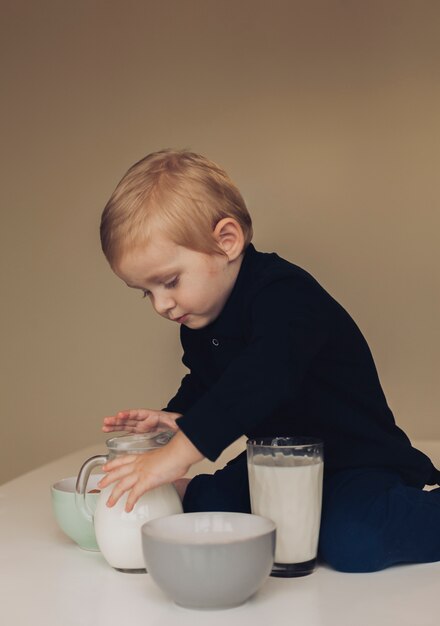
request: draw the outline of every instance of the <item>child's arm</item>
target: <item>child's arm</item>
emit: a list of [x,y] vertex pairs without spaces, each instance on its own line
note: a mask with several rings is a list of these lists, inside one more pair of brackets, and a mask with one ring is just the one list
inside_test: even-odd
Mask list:
[[99,488],[103,489],[112,483],[116,484],[107,502],[108,507],[113,506],[125,492],[129,492],[125,508],[126,512],[130,512],[141,495],[150,490],[163,484],[170,483],[183,477],[194,463],[201,461],[204,457],[180,429],[165,447],[151,450],[146,453],[138,455],[128,455],[117,458],[102,467],[106,474],[99,484]]
[[170,399],[165,409],[167,411],[183,413],[187,410],[202,396],[206,389],[193,373],[191,365],[184,354],[182,360],[183,364],[191,371],[183,377],[179,388],[174,397]]
[[161,429],[168,429],[174,432],[178,430],[175,420],[182,414],[165,411],[150,409],[132,409],[118,412],[115,416],[109,416],[104,418],[102,428],[103,432],[107,432],[124,431],[132,433],[143,433],[160,428]]

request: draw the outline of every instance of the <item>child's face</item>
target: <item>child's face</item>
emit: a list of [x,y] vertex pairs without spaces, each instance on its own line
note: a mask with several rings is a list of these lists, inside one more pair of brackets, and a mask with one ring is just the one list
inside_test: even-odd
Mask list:
[[117,266],[113,268],[115,272],[129,287],[140,289],[150,300],[156,312],[167,319],[183,324],[192,329],[202,328],[215,320],[222,310],[231,292],[238,274],[241,260],[230,261],[228,257],[220,254],[207,254],[191,250],[175,243],[163,236],[156,236],[154,240],[142,247],[135,248],[124,253]]

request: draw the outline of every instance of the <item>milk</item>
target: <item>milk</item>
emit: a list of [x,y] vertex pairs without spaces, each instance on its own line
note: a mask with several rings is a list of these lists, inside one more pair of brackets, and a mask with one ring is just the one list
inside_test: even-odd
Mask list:
[[254,454],[252,462],[248,466],[252,512],[273,520],[277,528],[275,556],[275,563],[293,564],[306,562],[316,558],[321,514],[323,463],[320,457],[288,456],[278,453],[273,455]]
[[94,517],[94,525],[97,542],[101,552],[109,564],[116,569],[126,571],[143,570],[145,567],[142,548],[141,526],[146,522],[155,518],[183,512],[180,499],[173,485],[166,484],[149,491],[140,498],[131,512],[127,513],[125,509],[127,493],[122,496],[114,506],[110,508],[105,505],[115,485],[110,485],[103,490],[99,498]]

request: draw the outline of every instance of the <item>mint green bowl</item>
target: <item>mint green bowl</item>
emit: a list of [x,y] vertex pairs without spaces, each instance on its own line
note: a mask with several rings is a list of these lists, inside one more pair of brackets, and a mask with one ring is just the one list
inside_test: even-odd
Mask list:
[[[94,527],[92,522],[86,520],[76,506],[75,499],[75,491],[76,477],[69,477],[56,482],[51,487],[51,493],[52,505],[55,518],[61,530],[81,548],[86,550],[95,551],[99,551],[95,535]],[[88,493],[86,497],[92,511],[94,511],[100,494],[96,494]],[[88,491],[97,488],[97,484],[102,475],[91,475],[88,484]]]

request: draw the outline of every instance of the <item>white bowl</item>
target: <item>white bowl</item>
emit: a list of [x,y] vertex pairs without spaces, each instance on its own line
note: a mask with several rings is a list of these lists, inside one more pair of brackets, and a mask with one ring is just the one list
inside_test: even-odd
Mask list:
[[223,512],[201,512],[167,516],[149,521],[142,526],[142,539],[144,558],[147,571],[160,588],[179,605],[190,608],[205,609],[222,609],[237,606],[243,603],[257,591],[270,574],[273,565],[275,544],[275,524],[269,519],[252,514]]

